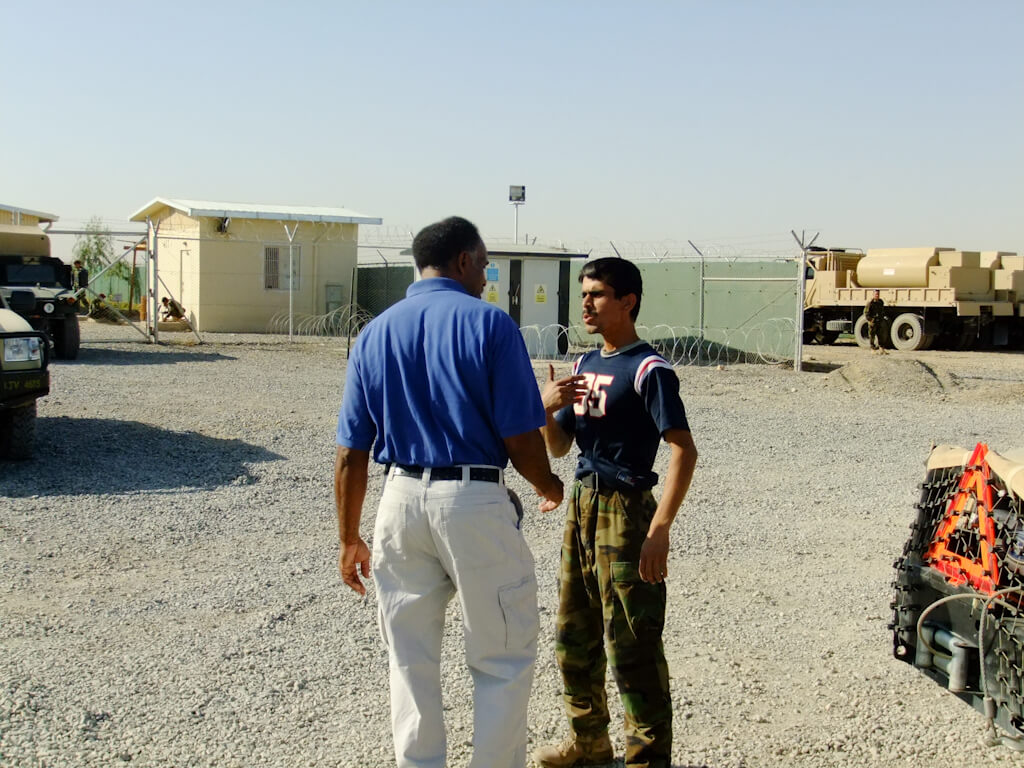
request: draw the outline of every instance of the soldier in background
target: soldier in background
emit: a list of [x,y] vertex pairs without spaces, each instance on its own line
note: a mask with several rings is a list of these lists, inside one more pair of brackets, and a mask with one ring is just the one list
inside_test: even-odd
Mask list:
[[868,338],[872,351],[878,351],[883,354],[887,354],[880,342],[880,338],[882,326],[885,316],[884,309],[884,302],[880,297],[880,292],[876,288],[872,297],[865,306],[864,315],[867,321],[868,331]]
[[84,266],[82,260],[75,260],[73,264],[74,289],[78,290],[88,287],[89,281],[89,275],[88,271]]
[[74,260],[72,273],[73,281],[73,289],[79,293],[78,298],[78,314],[88,314],[89,308],[89,303],[84,290],[89,286],[89,275],[88,271],[81,260]]

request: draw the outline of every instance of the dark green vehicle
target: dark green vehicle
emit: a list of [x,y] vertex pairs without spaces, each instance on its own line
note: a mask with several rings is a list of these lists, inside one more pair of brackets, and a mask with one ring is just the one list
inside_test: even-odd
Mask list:
[[27,320],[33,329],[43,332],[52,341],[55,355],[61,359],[76,359],[80,346],[80,332],[77,314],[77,303],[72,286],[71,267],[55,257],[50,256],[49,237],[36,227],[0,225],[0,293],[9,303],[13,292],[29,292],[33,299],[30,305],[20,301],[15,311]]
[[17,309],[27,309],[34,301],[31,291],[14,291],[10,301],[0,294],[0,459],[26,459],[31,456],[34,444],[37,399],[49,393],[50,382],[48,369],[49,343],[43,332],[33,329]]

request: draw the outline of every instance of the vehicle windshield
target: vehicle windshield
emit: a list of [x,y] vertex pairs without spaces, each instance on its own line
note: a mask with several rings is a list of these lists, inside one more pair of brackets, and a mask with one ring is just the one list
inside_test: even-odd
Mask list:
[[9,286],[31,286],[40,285],[53,286],[58,284],[59,280],[54,265],[45,263],[40,264],[8,264],[0,268],[2,275],[2,284]]

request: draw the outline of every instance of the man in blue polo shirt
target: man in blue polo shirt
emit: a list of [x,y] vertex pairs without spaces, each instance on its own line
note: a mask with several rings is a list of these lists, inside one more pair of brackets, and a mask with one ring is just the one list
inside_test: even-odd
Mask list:
[[389,652],[392,724],[398,768],[444,768],[446,751],[440,679],[440,654],[446,604],[457,593],[462,608],[466,659],[473,680],[474,724],[472,768],[523,768],[526,748],[526,712],[534,667],[538,621],[533,558],[520,530],[521,508],[502,480],[509,459],[541,496],[540,511],[556,509],[563,497],[562,482],[551,472],[541,432],[546,416],[521,334],[507,313],[478,299],[485,285],[486,248],[474,224],[454,216],[425,228],[413,240],[413,256],[422,279],[409,287],[406,298],[369,323],[360,334],[350,356],[338,424],[335,487],[341,549],[339,565],[344,583],[363,596],[372,558],[359,530],[370,456],[387,467],[387,477],[376,515],[371,569],[376,582],[382,635]]

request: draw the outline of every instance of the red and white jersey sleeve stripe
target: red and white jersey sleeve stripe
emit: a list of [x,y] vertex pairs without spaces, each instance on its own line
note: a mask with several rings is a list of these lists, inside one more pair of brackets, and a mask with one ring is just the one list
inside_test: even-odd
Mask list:
[[634,390],[639,396],[644,381],[647,375],[656,368],[666,368],[671,370],[672,368],[666,360],[659,355],[650,355],[642,360],[636,369],[636,373],[634,379]]

